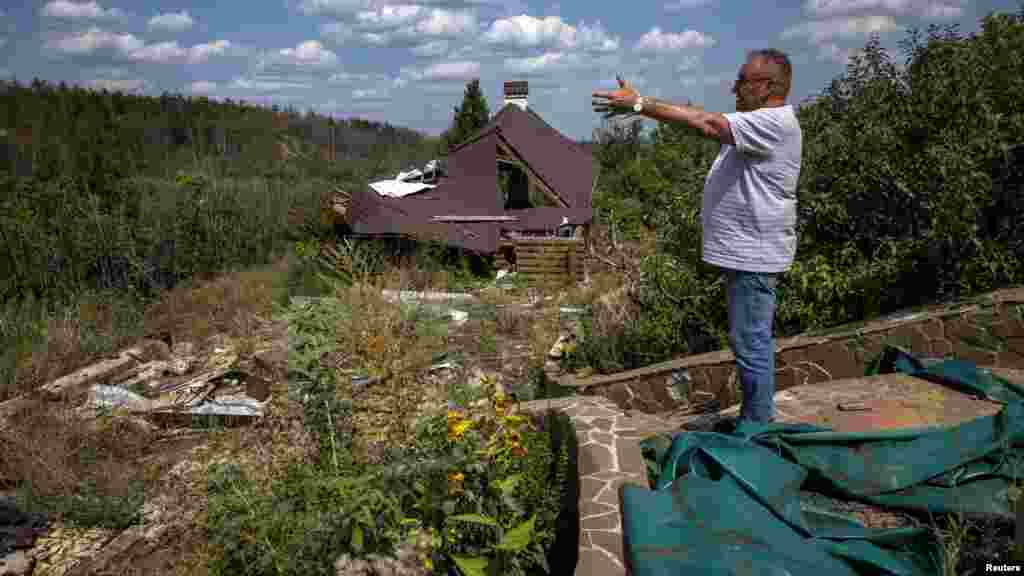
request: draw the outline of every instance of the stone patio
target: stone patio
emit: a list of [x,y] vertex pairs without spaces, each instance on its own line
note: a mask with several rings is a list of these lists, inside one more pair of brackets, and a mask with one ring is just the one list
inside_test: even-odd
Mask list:
[[[575,575],[616,576],[627,574],[623,544],[621,514],[621,486],[628,483],[647,487],[646,469],[639,442],[653,434],[678,432],[683,424],[701,415],[648,414],[620,408],[611,399],[595,395],[521,403],[520,408],[528,412],[556,410],[566,413],[574,423],[579,444],[580,507],[580,550]],[[902,374],[888,374],[797,386],[776,393],[777,417],[781,422],[814,424],[842,432],[860,432],[883,429],[953,426],[979,417],[995,414],[1002,407],[998,403],[976,399],[947,387]],[[996,369],[995,374],[1024,385],[1024,370]],[[724,416],[734,416],[740,407],[733,406],[718,413]],[[854,411],[842,409],[859,403],[863,406]]]

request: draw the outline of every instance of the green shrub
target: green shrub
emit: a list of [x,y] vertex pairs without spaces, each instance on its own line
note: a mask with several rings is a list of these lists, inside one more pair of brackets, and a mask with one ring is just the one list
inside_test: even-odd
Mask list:
[[[797,107],[804,138],[803,164],[798,185],[798,249],[793,267],[779,278],[776,330],[782,337],[931,303],[965,297],[1024,282],[1024,223],[1019,197],[1020,143],[1024,141],[1024,104],[1016,96],[1024,87],[1024,11],[1017,15],[993,14],[983,19],[980,33],[964,37],[954,27],[912,30],[901,46],[908,64],[899,69],[875,36],[850,61],[845,74],[833,80],[818,97]],[[642,264],[639,317],[630,324],[590,334],[570,363],[590,364],[602,371],[619,370],[726,346],[727,312],[720,271],[703,263],[700,213],[704,179],[719,146],[678,125],[658,124],[647,146],[636,129],[619,126],[601,135],[598,156],[602,169],[602,191],[594,201],[623,228],[641,222],[655,229],[660,253]]]
[[231,465],[220,465],[211,469],[208,485],[209,500],[208,519],[210,544],[218,551],[209,566],[212,575],[247,574],[281,574],[334,576],[334,561],[342,555],[390,554],[400,539],[401,512],[394,497],[379,490],[373,477],[345,477],[304,464],[294,464],[268,491],[262,490]]

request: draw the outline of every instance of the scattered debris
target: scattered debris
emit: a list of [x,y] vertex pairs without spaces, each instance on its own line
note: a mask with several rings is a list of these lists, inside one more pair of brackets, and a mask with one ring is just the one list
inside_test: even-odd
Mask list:
[[667,393],[673,401],[678,402],[688,401],[690,395],[692,380],[688,372],[684,367],[673,371],[667,379],[666,386]]
[[5,554],[13,550],[31,546],[36,536],[45,532],[46,518],[41,515],[22,512],[17,506],[13,498],[0,497],[0,554]]
[[841,411],[868,411],[872,409],[869,406],[863,402],[850,402],[846,403],[839,403],[836,408]]
[[17,550],[4,556],[0,556],[0,576],[28,576],[32,575],[35,567],[35,558],[24,550]]
[[386,289],[381,292],[384,299],[389,302],[417,303],[422,301],[435,302],[441,301],[454,302],[471,302],[477,300],[474,295],[466,293],[434,292],[403,291],[390,290]]
[[132,412],[147,412],[153,408],[152,401],[126,389],[120,387],[101,385],[94,385],[90,389],[86,407],[92,408],[123,409]]
[[468,320],[468,314],[467,312],[454,309],[450,309],[448,313],[452,320],[458,326],[465,324]]

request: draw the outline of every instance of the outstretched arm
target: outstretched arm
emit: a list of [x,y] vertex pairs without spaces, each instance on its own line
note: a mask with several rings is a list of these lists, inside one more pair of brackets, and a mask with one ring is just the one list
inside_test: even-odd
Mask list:
[[[735,141],[728,120],[724,115],[705,111],[701,108],[676,104],[648,97],[642,99],[643,106],[640,114],[659,121],[684,123],[695,129],[702,135],[725,144],[734,145]],[[619,77],[616,78],[620,89],[613,91],[601,91],[593,93],[593,110],[604,114],[605,118],[634,114],[633,107],[641,97],[633,87]]]
[[704,136],[719,141],[723,144],[735,145],[735,141],[727,118],[719,113],[708,112],[699,107],[682,105],[648,97],[643,97],[643,108],[641,114],[645,116],[659,121],[681,123],[687,124],[697,130]]

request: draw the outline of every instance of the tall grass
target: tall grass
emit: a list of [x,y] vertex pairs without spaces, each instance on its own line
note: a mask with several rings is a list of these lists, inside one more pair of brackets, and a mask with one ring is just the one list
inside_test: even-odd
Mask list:
[[[0,278],[0,401],[37,384],[39,380],[74,367],[144,334],[140,319],[144,306],[178,283],[263,264],[286,249],[294,234],[294,213],[308,220],[319,221],[320,196],[332,186],[324,179],[233,178],[215,175],[216,168],[198,161],[195,170],[167,179],[139,176],[121,180],[102,196],[90,193],[71,178],[44,181],[8,178],[2,181],[4,211],[0,218],[0,265],[4,272]],[[81,345],[64,359],[43,349],[65,339],[55,332],[71,333]],[[45,357],[49,366],[43,369],[31,357]],[[86,312],[98,307],[107,309],[101,314]]]

